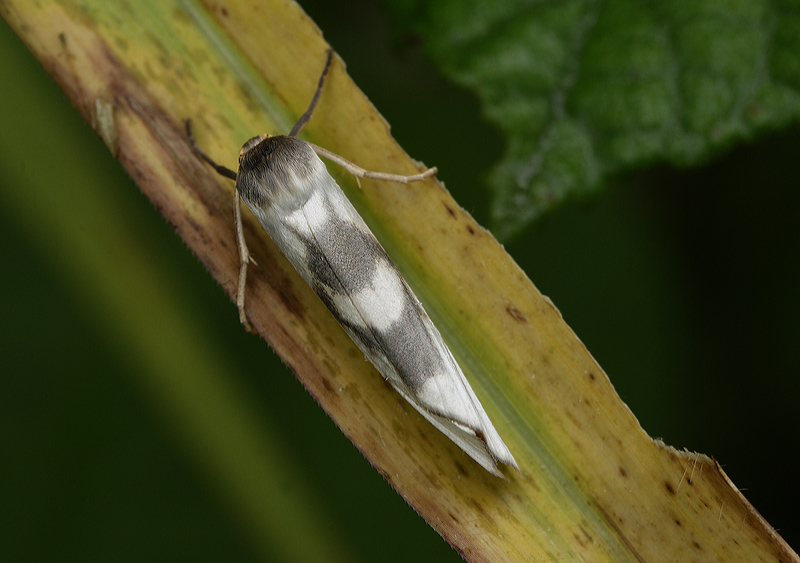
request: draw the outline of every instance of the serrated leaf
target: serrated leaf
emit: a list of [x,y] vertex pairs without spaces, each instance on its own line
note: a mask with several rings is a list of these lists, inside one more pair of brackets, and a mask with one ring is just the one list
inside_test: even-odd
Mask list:
[[610,175],[622,173],[652,162],[666,162],[682,166],[696,164],[729,145],[797,120],[800,110],[800,12],[789,2],[766,3],[749,0],[645,3],[626,0],[545,3],[520,0],[475,3],[452,0],[394,6],[425,37],[429,53],[453,80],[475,91],[483,103],[485,114],[507,137],[506,155],[489,176],[493,197],[491,212],[492,230],[501,240],[515,236],[543,214],[569,198],[580,198],[597,191]]

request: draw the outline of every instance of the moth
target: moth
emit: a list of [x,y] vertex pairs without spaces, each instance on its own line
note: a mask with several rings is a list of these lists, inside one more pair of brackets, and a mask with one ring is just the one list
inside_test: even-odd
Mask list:
[[340,157],[295,137],[310,119],[320,95],[334,54],[329,48],[325,66],[310,105],[287,136],[260,135],[247,141],[240,151],[238,173],[217,164],[195,144],[188,119],[187,134],[195,152],[219,173],[235,181],[234,209],[238,247],[241,261],[237,297],[240,319],[248,327],[244,306],[246,271],[250,259],[242,229],[240,199],[244,201],[280,250],[321,300],[364,354],[399,393],[424,417],[488,471],[499,476],[498,462],[518,468],[514,458],[494,427],[440,334],[393,262],[327,170],[317,153],[338,163],[357,177],[368,177],[402,183],[417,181],[436,174],[435,167],[415,176],[401,176],[366,171]]

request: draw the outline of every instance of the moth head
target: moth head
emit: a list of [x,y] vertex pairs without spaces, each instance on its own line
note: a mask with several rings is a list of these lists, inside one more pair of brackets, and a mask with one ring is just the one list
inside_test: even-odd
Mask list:
[[270,138],[270,134],[261,134],[250,139],[243,145],[240,151],[239,158],[239,163],[241,164],[242,159],[246,153],[256,146],[264,140]]

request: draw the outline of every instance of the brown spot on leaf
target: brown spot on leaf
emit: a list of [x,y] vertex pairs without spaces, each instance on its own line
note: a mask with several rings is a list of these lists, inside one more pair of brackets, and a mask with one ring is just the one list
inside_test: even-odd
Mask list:
[[626,477],[628,476],[627,472],[624,467],[620,466],[619,468],[619,472],[622,477]]
[[493,523],[494,519],[484,506],[484,505],[477,500],[473,498],[470,499],[470,503],[476,510],[487,522]]
[[286,286],[281,286],[275,290],[282,303],[289,313],[301,320],[304,318],[304,309],[302,306],[300,301],[295,294],[285,291]]
[[508,305],[505,310],[513,319],[517,321],[522,323],[527,322],[527,317],[520,311],[512,305]]
[[579,526],[580,533],[574,533],[573,536],[578,543],[585,548],[588,544],[594,543],[593,537],[588,533],[584,527]]
[[388,483],[391,484],[393,483],[392,475],[388,472],[381,468],[376,466],[374,466],[375,468]]
[[675,495],[675,491],[673,487],[669,482],[665,481],[665,487],[670,494]]

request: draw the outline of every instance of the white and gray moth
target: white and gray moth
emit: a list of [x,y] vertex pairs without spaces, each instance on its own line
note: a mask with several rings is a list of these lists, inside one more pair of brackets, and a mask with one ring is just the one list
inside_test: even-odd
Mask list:
[[364,354],[399,393],[424,417],[488,471],[499,476],[498,462],[517,468],[514,458],[494,427],[440,334],[393,262],[327,170],[315,151],[336,162],[358,177],[370,177],[404,183],[435,175],[435,168],[414,176],[399,176],[365,171],[339,157],[295,137],[309,119],[319,97],[332,57],[330,49],[326,64],[310,106],[288,136],[261,135],[246,142],[240,152],[238,173],[216,164],[195,145],[187,122],[187,131],[195,151],[220,173],[236,181],[234,202],[241,266],[237,301],[242,322],[247,325],[244,309],[245,274],[249,256],[242,231],[239,199],[243,200],[284,255],[321,300]]

